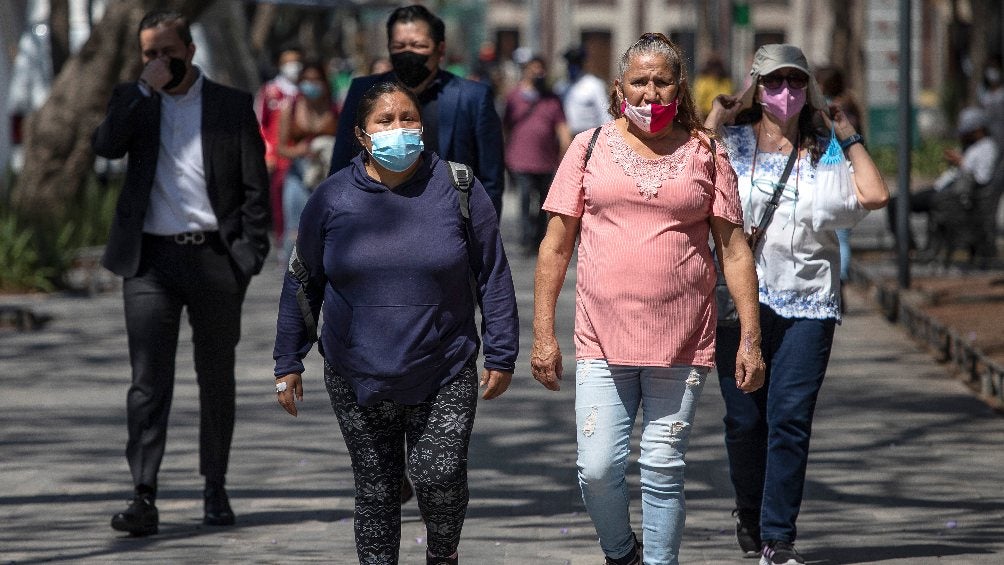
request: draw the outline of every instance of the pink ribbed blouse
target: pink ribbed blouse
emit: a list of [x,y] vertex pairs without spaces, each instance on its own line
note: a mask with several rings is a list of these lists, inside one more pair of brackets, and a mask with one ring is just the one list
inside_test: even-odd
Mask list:
[[565,154],[543,207],[548,212],[581,218],[578,252],[574,341],[577,359],[605,359],[609,364],[640,366],[714,365],[716,310],[713,293],[716,277],[709,245],[710,217],[714,215],[741,226],[743,222],[736,177],[722,144],[717,144],[717,155],[713,161],[706,137],[692,138],[674,153],[657,159],[646,159],[630,149],[613,121],[602,126],[588,165],[583,169],[585,152],[593,129],[578,134]]

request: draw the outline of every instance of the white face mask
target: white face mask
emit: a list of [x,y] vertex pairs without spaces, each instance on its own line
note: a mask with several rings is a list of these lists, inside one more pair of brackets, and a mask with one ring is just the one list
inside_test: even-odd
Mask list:
[[290,61],[280,65],[279,71],[282,76],[291,82],[296,82],[298,79],[303,67],[302,63],[298,61]]

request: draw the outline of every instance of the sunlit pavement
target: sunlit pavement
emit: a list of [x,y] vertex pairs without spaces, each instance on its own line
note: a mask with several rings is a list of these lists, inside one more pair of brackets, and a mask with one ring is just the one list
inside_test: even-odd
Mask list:
[[[110,515],[125,508],[131,483],[123,453],[126,438],[125,401],[129,373],[120,294],[113,292],[92,297],[9,297],[54,317],[41,332],[21,333],[4,330],[0,339],[0,563],[137,563],[356,563],[352,529],[353,490],[347,455],[320,379],[320,356],[309,357],[305,399],[298,419],[286,415],[274,401],[271,352],[281,271],[274,260],[250,287],[238,357],[238,414],[228,484],[237,519],[235,527],[202,527],[201,478],[198,474],[197,393],[192,370],[190,332],[183,330],[167,451],[160,479],[160,534],[132,539],[109,528]],[[994,413],[878,313],[865,295],[851,288],[849,313],[838,330],[830,367],[819,402],[797,545],[811,564],[1000,564],[1004,550],[1004,497],[1000,487],[1004,418]],[[473,564],[548,564],[599,565],[603,560],[575,484],[572,323],[574,268],[561,295],[558,318],[567,374],[562,392],[547,392],[528,375],[534,261],[515,247],[509,249],[522,317],[521,359],[513,385],[503,398],[480,405],[470,459],[471,503],[460,548],[462,562]],[[705,388],[688,457],[687,480],[688,516],[681,563],[743,563],[733,538],[731,493],[722,438],[722,404],[714,376]],[[424,564],[425,534],[414,501],[403,510],[402,563]],[[508,197],[504,224],[506,240],[515,240],[514,198]],[[632,488],[637,492],[637,463],[632,459]],[[855,237],[869,236],[870,218]]]

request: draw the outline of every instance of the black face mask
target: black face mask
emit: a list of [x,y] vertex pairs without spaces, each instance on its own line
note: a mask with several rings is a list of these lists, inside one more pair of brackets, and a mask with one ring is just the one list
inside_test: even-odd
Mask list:
[[535,77],[532,81],[533,87],[539,92],[543,94],[547,92],[548,90],[546,77]]
[[186,63],[183,59],[171,57],[173,58],[169,58],[169,69],[172,76],[171,80],[162,87],[162,90],[171,90],[180,84],[186,75],[187,69]]
[[432,72],[426,65],[429,59],[429,55],[424,55],[416,53],[412,51],[405,51],[397,53],[391,55],[391,62],[395,73],[400,80],[408,87],[413,88],[422,83]]

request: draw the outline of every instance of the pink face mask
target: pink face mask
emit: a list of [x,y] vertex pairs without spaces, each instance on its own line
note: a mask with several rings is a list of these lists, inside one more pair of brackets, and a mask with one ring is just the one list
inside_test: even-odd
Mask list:
[[766,111],[783,121],[786,122],[792,117],[798,114],[805,105],[806,97],[806,88],[796,89],[789,89],[786,81],[782,86],[776,89],[769,89],[764,86],[761,95],[761,103]]
[[655,133],[663,129],[672,122],[677,113],[678,105],[678,99],[674,99],[671,103],[663,105],[653,103],[641,106],[633,106],[622,100],[621,109],[622,113],[633,123],[639,128],[650,133]]

